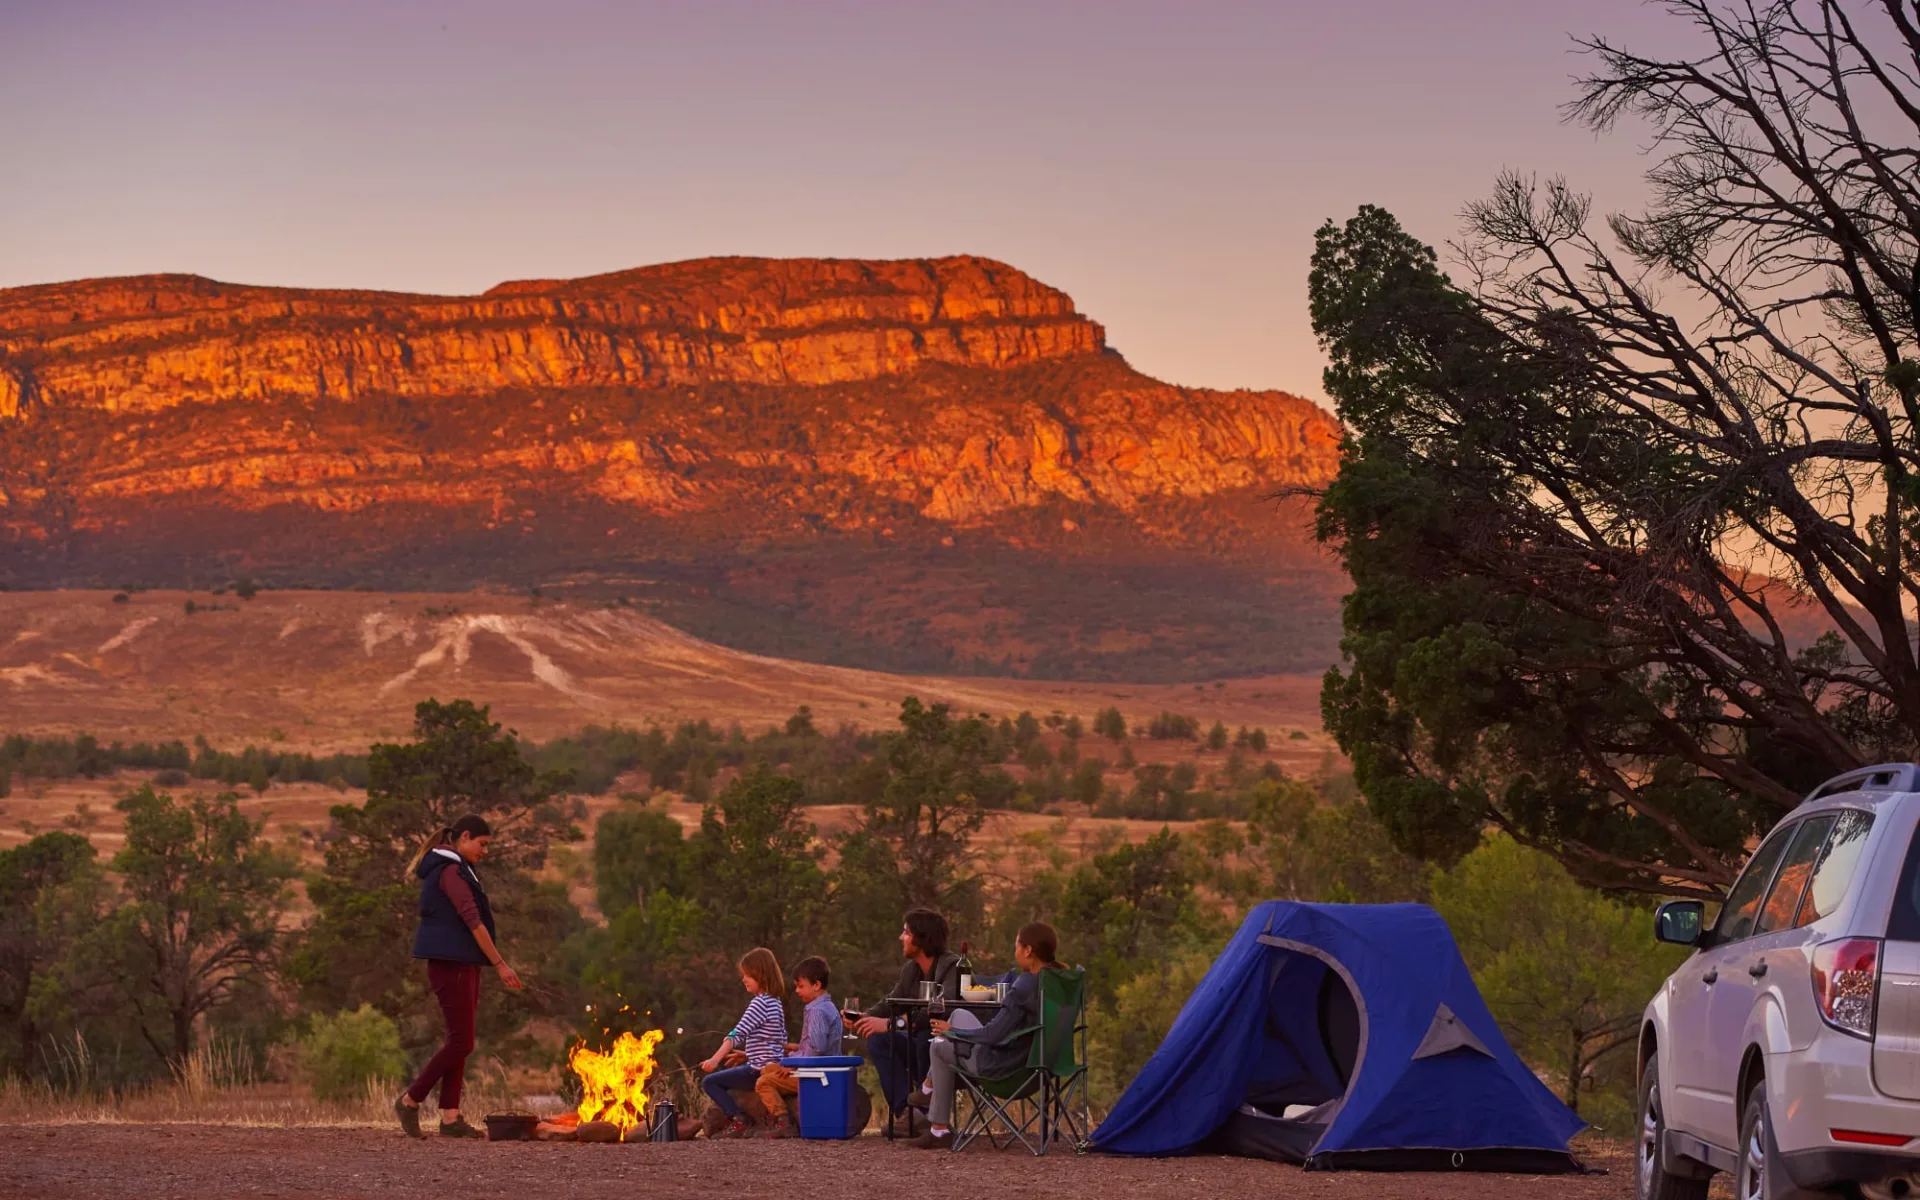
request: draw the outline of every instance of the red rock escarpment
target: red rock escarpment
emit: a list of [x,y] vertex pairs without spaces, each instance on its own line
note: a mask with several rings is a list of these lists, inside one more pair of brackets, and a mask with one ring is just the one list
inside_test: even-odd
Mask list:
[[[508,282],[472,298],[251,287],[175,275],[0,290],[0,582],[186,585],[217,572],[340,587],[374,574],[389,588],[673,574],[698,595],[818,615],[939,651],[893,664],[944,666],[943,653],[1019,664],[1062,640],[1034,612],[1062,607],[1111,565],[1165,571],[1167,594],[1088,633],[1088,643],[1140,653],[1217,619],[1186,608],[1236,596],[1234,613],[1259,612],[1276,571],[1307,572],[1317,650],[1251,662],[1248,669],[1291,669],[1325,660],[1334,572],[1305,542],[1297,508],[1286,523],[1260,498],[1332,478],[1340,431],[1323,410],[1287,393],[1176,388],[1133,371],[1065,294],[999,262],[962,257],[908,261],[709,259],[575,280]],[[941,594],[904,599],[921,577],[905,570],[888,584],[899,609],[877,617],[874,595],[828,597],[836,585],[900,569],[903,546],[943,559]],[[993,587],[1024,572],[1015,599],[992,599]],[[995,649],[1024,621],[1026,649]]]
[[[999,263],[961,258],[914,262],[708,260],[571,281],[512,283],[464,299],[229,286],[184,276],[110,280],[0,291],[0,419],[104,428],[112,450],[64,463],[65,496],[76,502],[213,492],[234,508],[301,501],[337,512],[382,502],[479,500],[533,475],[558,476],[606,500],[665,512],[705,505],[761,482],[841,477],[939,521],[970,522],[1049,499],[1130,508],[1141,496],[1202,496],[1239,487],[1323,481],[1331,473],[1337,429],[1317,407],[1279,392],[1220,393],[1169,387],[1120,367],[1105,353],[1100,326],[1075,313],[1069,297]],[[422,401],[441,435],[423,439],[382,425],[368,402]],[[47,494],[19,465],[0,481],[0,505],[18,511]],[[909,396],[843,387],[920,375]],[[743,405],[771,418],[744,432],[724,417]],[[613,396],[660,392],[672,398],[639,411]],[[483,404],[478,397],[520,392],[522,403]]]
[[1074,312],[1069,297],[999,263],[964,257],[904,262],[722,259],[663,265],[573,281],[506,283],[478,297],[450,298],[355,291],[321,291],[227,285],[187,275],[113,279],[0,291],[0,415],[17,415],[27,404],[143,412],[189,402],[252,398],[350,400],[376,394],[419,397],[488,391],[506,387],[660,386],[730,382],[779,386],[850,382],[908,372],[932,362],[994,369],[1100,351],[1101,327]]

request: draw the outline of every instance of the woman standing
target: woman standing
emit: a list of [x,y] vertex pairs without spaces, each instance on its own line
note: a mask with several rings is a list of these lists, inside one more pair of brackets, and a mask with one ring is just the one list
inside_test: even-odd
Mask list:
[[446,1041],[394,1106],[402,1128],[410,1137],[422,1137],[418,1107],[438,1083],[441,1136],[482,1137],[481,1131],[464,1121],[459,1112],[466,1060],[474,1048],[481,966],[492,965],[507,988],[520,989],[521,981],[496,948],[494,917],[474,866],[487,856],[492,834],[484,818],[468,814],[443,830],[414,870],[421,881],[420,922],[413,946],[413,958],[427,960],[427,982],[439,1002],[447,1027]]

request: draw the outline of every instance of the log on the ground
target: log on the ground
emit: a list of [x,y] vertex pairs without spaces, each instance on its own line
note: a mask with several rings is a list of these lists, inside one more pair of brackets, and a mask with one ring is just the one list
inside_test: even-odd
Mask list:
[[580,1124],[577,1130],[578,1140],[582,1142],[599,1143],[612,1143],[620,1141],[621,1133],[619,1126],[611,1122],[603,1121],[591,1121]]

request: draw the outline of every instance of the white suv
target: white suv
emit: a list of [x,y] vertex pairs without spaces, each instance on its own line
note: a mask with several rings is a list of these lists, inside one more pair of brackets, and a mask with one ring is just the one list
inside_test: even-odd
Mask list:
[[1715,1171],[1733,1171],[1737,1197],[1771,1200],[1856,1187],[1869,1200],[1920,1195],[1920,838],[1920,764],[1893,764],[1849,772],[1822,785],[1761,842],[1709,928],[1701,901],[1668,902],[1655,915],[1658,939],[1698,948],[1647,1005],[1640,1036],[1640,1133],[1636,1194],[1639,1200],[1701,1200]]

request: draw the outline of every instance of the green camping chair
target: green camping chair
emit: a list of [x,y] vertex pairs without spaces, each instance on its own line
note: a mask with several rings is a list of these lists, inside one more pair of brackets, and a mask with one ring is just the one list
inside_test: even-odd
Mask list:
[[[1041,1013],[1039,1023],[1013,1032],[1014,1037],[1032,1034],[1027,1063],[1002,1076],[986,1078],[960,1068],[955,1073],[970,1102],[967,1121],[955,1132],[953,1150],[960,1151],[983,1135],[999,1150],[1017,1142],[1035,1156],[1044,1155],[1050,1142],[1065,1136],[1078,1148],[1084,1143],[1087,1129],[1085,1074],[1084,970],[1049,968],[1040,971]],[[1083,1108],[1077,1126],[1071,1114],[1071,1103],[1076,1084]]]
[[1077,1151],[1086,1148],[1092,1129],[1087,1061],[1088,1026],[1086,1016],[1084,968],[1041,970],[1040,976],[1045,1049],[1046,1089],[1044,1130],[1046,1142],[1067,1141]]

